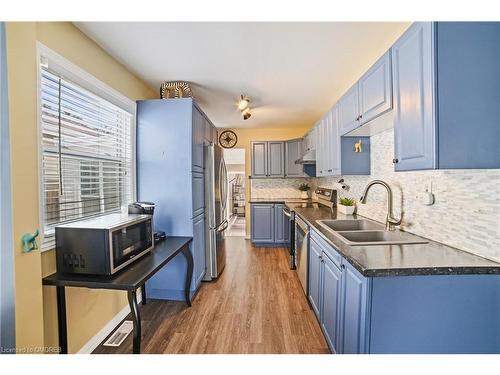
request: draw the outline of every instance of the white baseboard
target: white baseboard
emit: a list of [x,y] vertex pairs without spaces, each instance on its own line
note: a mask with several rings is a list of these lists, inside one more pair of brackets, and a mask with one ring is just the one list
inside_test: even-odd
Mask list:
[[[91,354],[108,335],[115,329],[130,312],[130,308],[128,304],[104,326],[104,327],[83,346],[76,354]],[[137,296],[137,303],[140,304],[142,300],[142,295],[140,292]]]

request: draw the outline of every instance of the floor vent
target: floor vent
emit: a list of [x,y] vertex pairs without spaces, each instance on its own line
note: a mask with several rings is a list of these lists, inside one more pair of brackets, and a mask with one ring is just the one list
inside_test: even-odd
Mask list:
[[103,345],[106,346],[117,347],[121,345],[128,335],[132,332],[133,328],[133,322],[128,320],[125,320],[120,326]]

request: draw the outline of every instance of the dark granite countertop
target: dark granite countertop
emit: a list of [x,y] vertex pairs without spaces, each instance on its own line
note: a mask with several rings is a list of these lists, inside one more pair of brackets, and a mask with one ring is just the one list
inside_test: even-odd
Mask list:
[[288,203],[286,202],[293,203],[305,203],[312,202],[312,200],[311,199],[291,198],[251,198],[249,202],[250,203],[264,203],[262,204],[269,203]]
[[325,208],[301,208],[293,207],[293,211],[304,220],[355,267],[366,277],[389,276],[434,275],[472,274],[500,274],[500,264],[458,249],[429,240],[427,244],[395,245],[353,246],[348,245],[319,225],[315,220],[328,219],[343,219],[356,218],[356,216],[347,216],[337,212],[336,209]]

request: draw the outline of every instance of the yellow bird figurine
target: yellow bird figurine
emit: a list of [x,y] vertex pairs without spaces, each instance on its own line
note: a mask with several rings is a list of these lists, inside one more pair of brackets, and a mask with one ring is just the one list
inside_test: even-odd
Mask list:
[[355,153],[361,153],[362,151],[362,141],[361,139],[356,143],[355,144]]

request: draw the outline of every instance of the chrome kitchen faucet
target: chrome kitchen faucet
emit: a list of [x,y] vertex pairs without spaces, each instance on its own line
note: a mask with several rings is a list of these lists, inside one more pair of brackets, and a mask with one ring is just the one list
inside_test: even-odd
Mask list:
[[388,195],[387,200],[387,212],[386,223],[385,225],[387,230],[391,231],[395,230],[395,226],[400,225],[402,221],[403,211],[399,220],[394,218],[392,212],[392,192],[390,186],[385,182],[381,180],[373,180],[368,183],[360,199],[360,203],[365,204],[368,191],[374,185],[380,185],[384,187],[387,191]]

